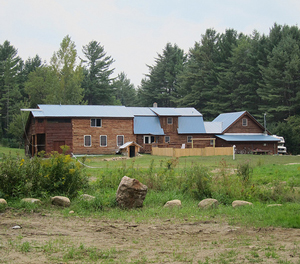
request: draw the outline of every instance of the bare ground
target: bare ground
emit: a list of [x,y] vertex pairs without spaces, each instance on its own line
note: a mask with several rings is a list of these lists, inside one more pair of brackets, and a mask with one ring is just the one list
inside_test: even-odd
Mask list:
[[[97,218],[82,218],[75,215],[64,217],[60,215],[35,213],[29,214],[15,214],[10,211],[0,214],[0,263],[145,263],[300,263],[300,229],[264,228],[248,228],[233,226],[223,222],[207,221],[194,222],[172,219],[165,220],[155,219],[150,223],[135,223]],[[22,229],[13,229],[18,224]]]

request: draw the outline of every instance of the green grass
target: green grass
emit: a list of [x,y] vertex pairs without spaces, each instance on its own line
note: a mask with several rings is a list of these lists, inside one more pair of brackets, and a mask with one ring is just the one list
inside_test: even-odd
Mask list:
[[24,149],[12,148],[4,147],[0,146],[0,158],[4,157],[3,156],[3,154],[7,155],[11,154],[12,156],[16,156],[18,155],[23,156],[25,155],[25,151]]

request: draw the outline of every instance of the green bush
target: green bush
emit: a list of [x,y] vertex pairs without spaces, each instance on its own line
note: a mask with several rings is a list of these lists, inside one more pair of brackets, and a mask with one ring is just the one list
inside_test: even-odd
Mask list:
[[41,157],[34,157],[31,159],[25,159],[18,157],[15,158],[10,155],[4,155],[0,168],[0,181],[1,183],[0,190],[4,195],[6,197],[18,197],[33,196],[31,197],[54,195],[67,195],[71,197],[76,196],[77,192],[87,186],[87,178],[81,164],[73,160],[70,155],[58,154],[57,152],[53,152],[48,159]]

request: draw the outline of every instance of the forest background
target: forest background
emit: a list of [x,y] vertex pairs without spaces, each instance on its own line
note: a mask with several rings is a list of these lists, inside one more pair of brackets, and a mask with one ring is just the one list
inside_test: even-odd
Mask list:
[[155,101],[160,107],[194,107],[203,114],[205,121],[210,121],[222,113],[248,110],[261,124],[265,114],[267,121],[267,129],[272,133],[285,137],[288,152],[292,154],[300,154],[300,31],[298,26],[291,26],[274,24],[267,36],[254,30],[249,36],[232,29],[227,29],[222,34],[213,29],[208,29],[187,53],[175,44],[167,43],[161,54],[157,54],[154,65],[148,65],[149,72],[137,88],[132,84],[125,72],[121,72],[116,77],[112,78],[114,59],[106,53],[100,42],[94,40],[82,47],[83,58],[78,57],[75,44],[69,35],[63,38],[58,51],[54,52],[49,64],[37,55],[25,61],[18,56],[18,50],[7,39],[0,47],[0,138],[3,146],[22,147],[24,129],[28,113],[20,112],[21,108],[36,108],[37,104],[79,104],[102,105],[152,106]]

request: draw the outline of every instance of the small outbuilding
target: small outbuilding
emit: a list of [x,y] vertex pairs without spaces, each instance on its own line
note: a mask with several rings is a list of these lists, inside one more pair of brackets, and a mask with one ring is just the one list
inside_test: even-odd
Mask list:
[[137,156],[137,155],[142,147],[140,145],[133,141],[129,142],[127,142],[121,146],[119,148],[119,153],[129,157],[133,157]]

